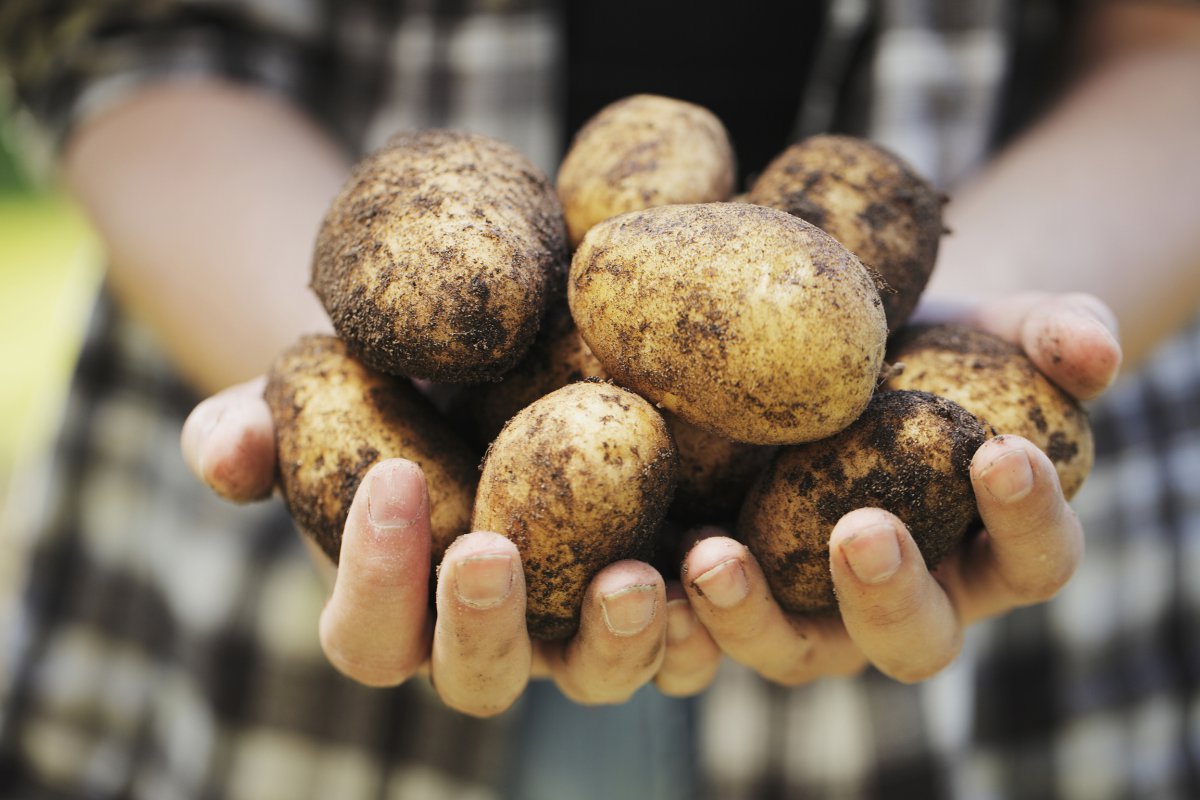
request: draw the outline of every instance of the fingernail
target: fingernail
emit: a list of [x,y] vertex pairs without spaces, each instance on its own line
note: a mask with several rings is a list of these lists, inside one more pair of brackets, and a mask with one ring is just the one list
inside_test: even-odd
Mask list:
[[1111,334],[1116,323],[1114,316],[1102,302],[1097,299],[1085,297],[1076,297],[1069,307],[1078,317],[1096,322]]
[[667,643],[676,643],[681,642],[689,638],[694,630],[697,622],[687,599],[678,598],[667,602]]
[[1096,315],[1088,313],[1083,316],[1083,321],[1090,327],[1095,329],[1110,341],[1112,345],[1117,346],[1118,340],[1112,329],[1101,319]]
[[741,602],[748,595],[748,581],[743,567],[738,559],[730,558],[713,567],[695,579],[692,586],[712,604],[720,608],[730,608]]
[[203,445],[211,439],[213,432],[224,416],[225,406],[215,398],[208,398],[200,403],[192,412],[184,427],[182,441],[185,452],[192,455],[196,477],[206,482],[207,469],[206,458],[207,450]]
[[1120,362],[1121,346],[1118,338],[1111,328],[1100,319],[1093,317],[1089,317],[1089,325],[1107,340],[1109,351],[1117,356],[1113,361],[1109,370],[1097,384],[1097,388],[1093,391],[1097,394],[1111,387],[1116,381],[1120,371]]
[[646,629],[655,615],[657,603],[656,591],[654,585],[635,585],[601,596],[601,604],[605,622],[611,632],[620,636],[632,636]]
[[988,492],[997,500],[1007,503],[1016,501],[1025,497],[1033,489],[1033,477],[1032,466],[1024,449],[1011,449],[992,461],[980,474],[980,478]]
[[504,554],[484,554],[465,558],[455,566],[455,590],[460,601],[473,608],[484,609],[495,607],[507,598],[513,585],[513,562],[511,556]]
[[878,523],[848,536],[840,541],[840,550],[846,562],[855,576],[860,582],[873,585],[887,581],[896,573],[901,564],[901,553],[896,531],[893,526],[885,523]]
[[368,492],[368,515],[373,526],[379,529],[405,528],[410,526],[423,514],[425,503],[424,485],[415,466],[410,464],[399,464],[387,469],[373,473]]

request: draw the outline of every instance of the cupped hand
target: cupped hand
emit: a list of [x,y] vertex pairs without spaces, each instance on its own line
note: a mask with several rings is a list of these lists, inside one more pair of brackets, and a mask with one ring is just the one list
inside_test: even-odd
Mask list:
[[[668,603],[663,577],[645,562],[620,561],[598,572],[586,591],[578,634],[563,642],[532,642],[526,630],[524,575],[516,545],[497,532],[473,532],[460,537],[449,547],[436,573],[430,567],[429,499],[424,475],[413,462],[393,458],[374,465],[361,482],[348,514],[337,569],[312,545],[314,557],[331,582],[331,594],[319,621],[321,646],[330,662],[348,677],[371,686],[395,686],[418,674],[428,674],[441,699],[453,708],[479,717],[503,712],[521,695],[531,677],[551,677],[569,698],[584,704],[621,703],[658,674],[672,674],[672,666],[663,666],[669,618],[682,612],[678,600]],[[224,498],[241,503],[269,496],[273,483],[275,451],[273,428],[259,379],[227,390],[205,400],[190,415],[181,434],[186,461],[201,480]],[[430,581],[436,581],[436,613],[429,607]],[[686,674],[688,664],[674,670]]]
[[[719,530],[706,530],[684,559],[682,578],[691,609],[722,652],[775,682],[794,686],[823,676],[853,674],[870,664],[899,681],[914,682],[933,676],[953,661],[961,648],[965,625],[1048,599],[1066,584],[1082,558],[1084,542],[1081,524],[1063,496],[1054,467],[1046,455],[1020,436],[999,436],[980,446],[971,463],[971,479],[983,527],[930,573],[902,521],[884,510],[867,508],[847,513],[831,530],[828,558],[841,613],[822,616],[789,615],[776,603],[756,560],[743,545]],[[1078,399],[1093,398],[1114,381],[1122,357],[1107,307],[1089,295],[1026,294],[975,307],[942,307],[925,317],[973,325],[1018,344],[1048,377]]]

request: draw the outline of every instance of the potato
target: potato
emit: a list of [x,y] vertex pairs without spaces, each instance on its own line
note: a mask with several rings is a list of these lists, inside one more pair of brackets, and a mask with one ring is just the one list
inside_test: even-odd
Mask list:
[[551,310],[525,358],[499,382],[481,385],[473,390],[467,404],[482,440],[490,442],[510,418],[530,403],[570,383],[589,378],[609,379],[608,374],[579,335],[565,305]]
[[[735,515],[749,486],[772,452],[770,448],[736,442],[688,423],[674,414],[663,413],[679,453],[678,479],[669,516],[683,521],[717,522]],[[570,383],[591,378],[606,380],[610,377],[583,340],[565,308],[559,313],[552,311],[525,359],[500,382],[477,387],[469,404],[482,438],[490,442],[508,419],[537,399]]]
[[312,537],[334,563],[338,562],[343,528],[358,485],[370,467],[385,458],[402,457],[418,463],[427,478],[433,542],[433,563],[439,563],[446,548],[458,535],[467,532],[477,477],[477,457],[455,436],[434,408],[409,382],[374,371],[349,354],[344,342],[329,336],[307,336],[283,353],[271,367],[264,396],[272,413],[275,428],[281,491],[289,510],[299,526]]
[[385,372],[449,383],[470,383],[497,379],[520,360],[532,341],[551,298],[560,295],[568,254],[562,210],[550,181],[516,150],[481,135],[445,130],[400,134],[360,163],[328,211],[315,246],[312,285],[331,317],[336,332],[366,364]]
[[585,590],[597,571],[624,558],[649,559],[672,495],[678,459],[666,424],[652,406],[630,391],[599,381],[572,383],[534,402],[511,419],[490,447],[484,461],[475,504],[473,528],[504,534],[517,545],[524,565],[527,595],[527,621],[530,635],[543,640],[569,637],[577,629]]
[[747,192],[746,201],[785,210],[814,224],[829,233],[881,276],[889,289],[881,292],[890,331],[899,328],[914,310],[933,269],[943,228],[942,215],[943,198],[901,158],[877,145],[854,137],[824,135],[811,137],[789,147],[770,163]]
[[988,333],[957,325],[912,327],[898,333],[890,349],[891,359],[900,368],[884,382],[888,389],[919,389],[952,399],[992,425],[999,433],[1021,435],[1043,450],[1055,465],[1065,497],[1071,499],[1089,475],[1094,460],[1094,442],[1087,414],[1077,402],[1045,377],[1018,347]]
[[844,514],[861,507],[880,507],[896,515],[906,524],[930,569],[960,542],[977,516],[969,470],[972,457],[989,433],[978,419],[949,400],[920,392],[880,392],[857,421],[838,435],[821,441],[781,449],[749,493],[738,521],[738,534],[759,561],[775,598],[791,613],[816,613],[836,611],[837,603],[829,570],[829,538],[834,526]]
[[732,520],[736,515],[752,483],[769,461],[774,452],[773,447],[737,442],[689,423],[668,412],[663,415],[671,431],[679,456],[679,472],[674,499],[668,513],[672,519],[684,522],[711,524]]
[[571,312],[586,343],[618,384],[626,386],[691,423],[738,441],[756,444],[788,444],[822,438],[843,429],[863,411],[874,389],[884,353],[886,328],[880,297],[869,274],[852,254],[817,227],[778,210],[732,202],[658,207],[625,214],[594,226],[574,254],[567,286]]
[[668,204],[722,201],[732,195],[736,174],[735,157],[726,131],[719,119],[703,107],[676,99],[646,94],[629,97],[606,106],[579,130],[558,171],[557,188],[564,207],[571,244],[575,247],[594,224],[624,212]]

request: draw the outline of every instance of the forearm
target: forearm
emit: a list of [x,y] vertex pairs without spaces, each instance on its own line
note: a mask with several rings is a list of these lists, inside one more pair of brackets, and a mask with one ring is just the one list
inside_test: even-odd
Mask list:
[[328,329],[330,323],[308,287],[311,253],[319,222],[348,171],[347,161],[325,136],[295,110],[256,91],[215,83],[167,83],[143,90],[124,104],[89,122],[73,135],[64,158],[65,180],[108,248],[111,283],[120,301],[154,328],[184,376],[200,391],[210,392],[262,372],[272,358],[300,333]]
[[[1113,309],[1120,325],[1127,364],[1136,363],[1158,339],[1188,319],[1200,302],[1200,229],[1196,214],[1200,197],[1200,48],[1185,36],[1162,47],[1125,49],[1091,72],[1050,115],[1002,155],[982,175],[954,193],[946,218],[953,233],[944,239],[942,254],[929,291],[932,296],[981,297],[1021,290],[1086,291],[1097,295]],[[1183,18],[1195,25],[1196,13]]]

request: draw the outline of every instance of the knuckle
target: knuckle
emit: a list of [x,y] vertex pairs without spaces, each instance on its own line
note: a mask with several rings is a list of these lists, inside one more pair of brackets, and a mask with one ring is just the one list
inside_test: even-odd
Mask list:
[[928,659],[916,664],[909,663],[884,666],[880,666],[881,670],[900,683],[910,685],[916,684],[931,678],[939,673],[953,662],[954,656],[944,657],[945,658]]
[[379,688],[399,686],[413,676],[420,666],[419,662],[409,658],[388,659],[375,656],[348,653],[344,650],[323,643],[323,650],[328,661],[342,674],[363,685]]
[[827,674],[822,667],[818,646],[804,640],[802,644],[788,649],[789,653],[783,654],[760,666],[757,671],[766,679],[781,686],[794,687],[809,683]]
[[1087,292],[1070,292],[1064,298],[1065,302],[1076,307],[1084,309],[1104,324],[1110,327],[1115,327],[1115,316],[1107,304],[1095,294]]
[[515,690],[501,688],[461,697],[452,692],[448,692],[438,687],[439,696],[448,707],[463,714],[480,719],[493,718],[507,711],[516,701],[524,689],[523,684]]
[[940,646],[918,648],[916,653],[906,652],[903,657],[894,659],[887,663],[876,663],[877,668],[898,682],[909,685],[915,684],[929,679],[940,673],[956,660],[961,649],[961,635],[956,635],[949,641]]
[[766,679],[781,686],[792,687],[803,685],[829,674],[831,650],[820,633],[820,629],[807,617],[787,617],[786,637],[771,637],[771,649],[765,652],[759,647],[739,660],[753,668]]
[[756,608],[752,608],[702,619],[702,623],[722,649],[728,652],[740,652],[757,649],[762,642],[771,640],[772,625],[766,614]]
[[864,625],[872,629],[885,630],[907,627],[920,617],[925,606],[916,592],[906,592],[890,599],[888,603],[881,602],[873,603],[856,612]]
[[637,690],[655,676],[661,664],[661,646],[648,652],[635,655],[631,658],[622,658],[618,656],[591,659],[588,664],[580,669],[577,675],[559,683],[567,695],[577,702],[586,705],[605,705],[622,704],[628,701]]
[[623,704],[629,700],[640,685],[628,686],[604,683],[603,685],[592,682],[559,681],[558,686],[565,696],[576,704],[588,706],[615,705]]
[[664,694],[681,697],[689,696],[698,693],[707,687],[715,677],[720,664],[720,654],[710,657],[706,656],[692,660],[666,660],[655,677],[655,683]]
[[353,566],[353,581],[355,593],[363,599],[364,605],[371,606],[370,598],[387,595],[395,591],[397,587],[405,585],[409,574],[410,561],[397,554],[383,552],[381,553],[360,553],[356,555]]
[[802,686],[815,680],[822,676],[806,665],[794,665],[791,667],[778,670],[765,670],[760,673],[767,680],[780,686],[791,688]]
[[392,687],[402,684],[415,674],[424,662],[421,656],[410,651],[381,652],[372,648],[365,648],[357,643],[345,640],[340,629],[323,623],[320,627],[320,642],[323,653],[330,664],[345,676],[363,685],[374,687]]
[[666,696],[681,698],[691,697],[704,691],[711,683],[715,675],[715,671],[709,671],[680,675],[663,674],[656,677],[655,683],[659,691]]
[[1067,583],[1073,571],[1061,568],[1056,570],[1050,569],[1020,576],[1010,576],[1007,580],[1008,585],[1016,601],[1021,605],[1028,605],[1046,602],[1054,598]]
[[[1073,576],[1082,558],[1082,538],[1073,536],[1052,547],[1032,555],[1020,566],[1012,566],[1003,573],[1003,580],[1018,605],[1027,605],[1045,602],[1055,597]],[[1072,520],[1075,512],[1068,510]]]

